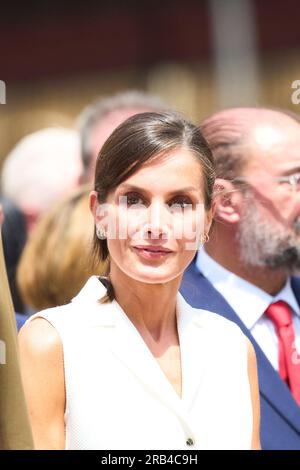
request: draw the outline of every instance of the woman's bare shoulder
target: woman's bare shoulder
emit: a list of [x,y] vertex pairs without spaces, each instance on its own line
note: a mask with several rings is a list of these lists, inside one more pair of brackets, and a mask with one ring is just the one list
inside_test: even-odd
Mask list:
[[62,350],[62,345],[60,337],[54,326],[47,320],[41,317],[37,317],[23,325],[19,332],[19,343],[22,350],[22,354],[36,355],[37,353],[41,358],[41,355],[52,356],[58,355],[61,356]]
[[34,439],[36,449],[64,449],[64,426],[65,392],[62,344],[58,333],[54,327],[50,322],[43,318],[37,317],[27,322],[21,329],[19,333],[20,355],[21,370],[22,374],[24,388]]

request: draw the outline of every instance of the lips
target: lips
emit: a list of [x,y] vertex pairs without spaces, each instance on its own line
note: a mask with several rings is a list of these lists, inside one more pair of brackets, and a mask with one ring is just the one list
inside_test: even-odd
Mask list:
[[140,250],[146,251],[154,253],[170,253],[173,251],[161,246],[143,245],[138,245],[133,247],[133,248]]
[[145,259],[150,260],[161,259],[166,257],[170,255],[173,251],[166,248],[162,246],[142,245],[138,245],[133,247],[133,250],[140,256]]

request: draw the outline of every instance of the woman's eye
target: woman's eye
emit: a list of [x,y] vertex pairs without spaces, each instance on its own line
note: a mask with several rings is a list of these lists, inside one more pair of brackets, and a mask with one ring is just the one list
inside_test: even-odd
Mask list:
[[144,203],[142,197],[137,194],[128,194],[125,196],[127,200],[127,206],[140,205]]
[[189,198],[183,197],[179,197],[174,199],[169,203],[170,208],[174,210],[179,209],[193,208],[192,207],[193,205],[191,200]]

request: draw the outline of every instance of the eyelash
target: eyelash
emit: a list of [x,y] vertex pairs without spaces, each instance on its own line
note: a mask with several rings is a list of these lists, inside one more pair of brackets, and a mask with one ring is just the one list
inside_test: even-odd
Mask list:
[[[128,193],[123,196],[127,197],[127,207],[130,207],[137,204],[142,204],[146,206],[147,204],[145,199],[140,194],[136,193]],[[179,206],[182,208],[184,208],[188,206],[194,206],[190,198],[185,196],[176,196],[168,203],[170,207],[173,205]],[[132,202],[133,200],[138,201],[140,202]]]

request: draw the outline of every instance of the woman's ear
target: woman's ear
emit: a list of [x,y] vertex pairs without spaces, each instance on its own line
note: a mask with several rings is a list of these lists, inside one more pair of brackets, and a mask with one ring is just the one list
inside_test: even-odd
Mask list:
[[91,191],[89,195],[89,207],[91,211],[94,218],[96,224],[97,211],[98,205],[99,205],[97,197],[97,192],[95,191]]
[[241,210],[243,199],[241,191],[234,186],[230,181],[219,178],[217,178],[215,182],[214,195],[215,212],[214,217],[216,221],[224,222],[234,224],[239,222],[240,218]]
[[110,222],[109,205],[105,203],[100,203],[98,200],[98,195],[96,191],[91,191],[89,197],[89,206],[93,216],[96,227],[98,229],[104,233],[108,234],[107,233],[110,226]]

